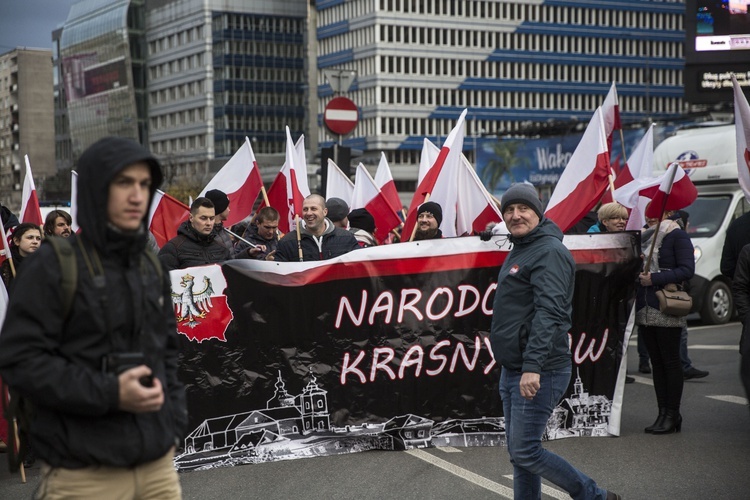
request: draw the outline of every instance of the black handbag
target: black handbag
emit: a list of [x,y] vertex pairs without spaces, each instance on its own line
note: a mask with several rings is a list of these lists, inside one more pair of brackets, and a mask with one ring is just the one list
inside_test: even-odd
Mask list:
[[680,317],[688,315],[692,307],[692,297],[685,291],[681,290],[677,284],[671,283],[664,286],[662,289],[655,292],[657,298],[659,302],[659,308],[662,313],[669,315]]

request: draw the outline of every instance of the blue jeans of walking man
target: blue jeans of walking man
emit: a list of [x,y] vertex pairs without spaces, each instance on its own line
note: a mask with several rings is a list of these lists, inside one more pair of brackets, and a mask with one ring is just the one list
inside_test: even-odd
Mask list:
[[519,385],[523,373],[502,368],[499,393],[502,399],[505,418],[505,428],[508,450],[514,469],[514,500],[529,499],[537,500],[541,498],[541,481],[543,477],[568,492],[572,498],[581,500],[606,499],[608,493],[596,485],[595,481],[572,466],[566,460],[542,448],[542,438],[549,418],[569,385],[572,369],[569,367],[561,370],[541,372],[540,389],[532,400],[528,400],[521,396]]

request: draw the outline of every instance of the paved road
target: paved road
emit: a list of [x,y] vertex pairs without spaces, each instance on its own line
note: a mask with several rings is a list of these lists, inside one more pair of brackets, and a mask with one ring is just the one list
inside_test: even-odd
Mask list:
[[[629,349],[628,367],[637,380],[625,387],[621,436],[616,438],[574,438],[547,443],[547,447],[563,456],[595,479],[604,487],[620,493],[628,500],[690,499],[750,499],[750,410],[738,377],[737,345],[740,332],[739,323],[721,327],[690,326],[690,355],[696,367],[712,372],[708,378],[686,382],[683,403],[684,424],[681,433],[665,436],[646,435],[641,430],[655,419],[655,401],[650,376],[637,374],[637,356],[633,340]],[[262,498],[267,500],[303,498],[307,500],[365,499],[512,499],[512,470],[504,448],[439,448],[401,452],[369,452],[342,456],[305,459],[181,474],[185,500]],[[29,483],[20,485],[19,475],[9,476],[3,464],[0,474],[0,498],[9,500],[30,498],[38,479],[38,466],[29,470]],[[554,486],[547,485],[544,498],[569,498]]]

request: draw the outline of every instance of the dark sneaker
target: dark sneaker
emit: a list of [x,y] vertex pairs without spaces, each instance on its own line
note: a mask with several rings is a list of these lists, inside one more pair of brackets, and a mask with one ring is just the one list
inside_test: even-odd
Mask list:
[[683,372],[685,381],[686,380],[708,377],[709,373],[710,372],[697,369],[694,366]]
[[628,384],[633,383],[635,382],[635,378],[630,376],[626,376],[625,383]]
[[644,363],[639,364],[639,369],[638,369],[640,373],[648,374],[652,373],[651,367],[650,366],[648,362]]
[[607,491],[607,494],[606,499],[609,500],[622,500],[622,496],[618,494],[614,493],[610,491]]

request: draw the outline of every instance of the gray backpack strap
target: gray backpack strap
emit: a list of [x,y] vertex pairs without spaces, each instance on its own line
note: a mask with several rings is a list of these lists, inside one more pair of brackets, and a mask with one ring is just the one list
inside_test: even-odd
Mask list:
[[67,239],[55,236],[48,236],[44,241],[49,243],[52,247],[57,257],[60,266],[61,272],[60,295],[63,308],[63,318],[67,319],[70,313],[72,306],[77,286],[78,276],[77,262],[72,245]]

